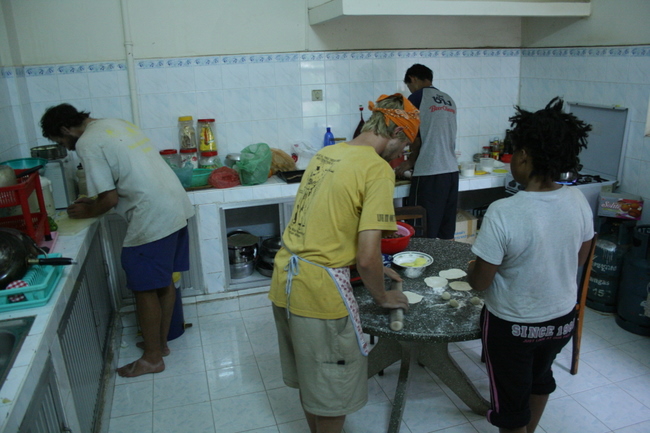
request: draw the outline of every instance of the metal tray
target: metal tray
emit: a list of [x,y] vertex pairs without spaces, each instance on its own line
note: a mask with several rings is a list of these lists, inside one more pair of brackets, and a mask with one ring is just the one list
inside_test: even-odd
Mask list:
[[296,183],[300,182],[305,171],[306,170],[297,170],[295,171],[291,171],[279,172],[277,173],[278,177],[283,180],[287,183]]

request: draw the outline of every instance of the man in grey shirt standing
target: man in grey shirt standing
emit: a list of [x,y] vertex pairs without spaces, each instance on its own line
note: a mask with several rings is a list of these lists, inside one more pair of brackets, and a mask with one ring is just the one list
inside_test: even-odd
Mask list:
[[398,176],[409,170],[413,170],[408,204],[423,206],[427,212],[427,227],[428,237],[450,240],[454,239],[459,177],[455,148],[457,128],[456,116],[457,108],[453,99],[447,94],[432,86],[433,73],[431,69],[421,64],[415,64],[406,71],[404,82],[412,93],[408,98],[420,111],[420,134],[412,145],[410,156],[395,170]]

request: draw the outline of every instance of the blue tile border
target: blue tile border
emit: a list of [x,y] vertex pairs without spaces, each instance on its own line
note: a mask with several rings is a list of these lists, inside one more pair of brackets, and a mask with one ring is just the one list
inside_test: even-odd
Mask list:
[[[402,59],[508,57],[641,57],[650,56],[650,46],[621,46],[617,47],[585,47],[545,48],[457,49],[405,50],[382,50],[282,53],[189,57],[185,58],[151,59],[135,60],[135,69],[151,69],[204,66],[272,63],[280,63],[310,61],[369,60]],[[31,77],[65,74],[126,71],[126,62],[99,62],[95,63],[10,67],[0,68],[0,78]]]
[[650,56],[650,46],[621,46],[619,47],[591,47],[557,48],[522,49],[521,52],[522,57],[641,57]]

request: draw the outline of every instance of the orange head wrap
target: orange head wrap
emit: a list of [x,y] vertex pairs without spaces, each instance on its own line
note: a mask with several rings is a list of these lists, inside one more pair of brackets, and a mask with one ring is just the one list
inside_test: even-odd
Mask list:
[[377,100],[377,102],[381,101],[392,96],[399,96],[403,98],[403,109],[390,109],[377,107],[372,101],[369,101],[369,110],[383,113],[385,120],[387,126],[391,120],[397,125],[403,127],[405,134],[412,144],[417,136],[420,124],[419,111],[409,100],[400,93],[397,93],[393,95],[381,95]]

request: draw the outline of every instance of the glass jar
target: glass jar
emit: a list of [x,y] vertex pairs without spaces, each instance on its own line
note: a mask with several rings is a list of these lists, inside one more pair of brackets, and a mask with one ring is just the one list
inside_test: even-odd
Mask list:
[[194,128],[192,116],[182,116],[178,118],[179,134],[179,145],[180,149],[185,149],[196,148],[196,133]]
[[198,119],[197,124],[198,136],[198,140],[199,144],[198,146],[199,152],[213,151],[217,152],[217,146],[216,139],[214,133],[214,125],[215,119]]
[[221,167],[222,165],[219,159],[218,155],[216,151],[204,151],[206,152],[201,152],[201,156],[199,160],[199,168],[204,169],[215,169]]
[[185,167],[188,162],[192,164],[193,168],[199,168],[198,153],[196,148],[181,148],[180,151],[181,167]]
[[173,168],[181,168],[181,160],[177,150],[175,149],[165,149],[160,151],[160,154],[167,163]]

